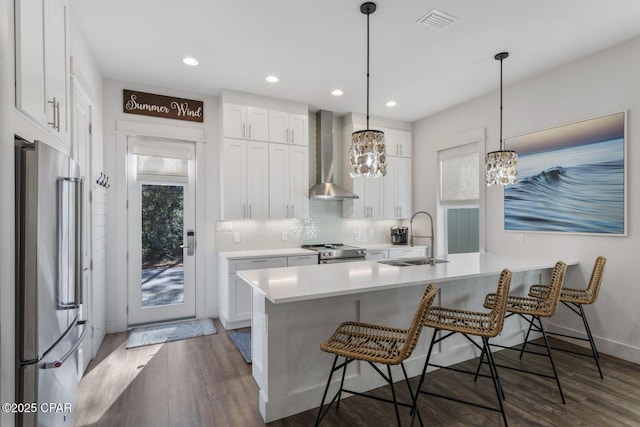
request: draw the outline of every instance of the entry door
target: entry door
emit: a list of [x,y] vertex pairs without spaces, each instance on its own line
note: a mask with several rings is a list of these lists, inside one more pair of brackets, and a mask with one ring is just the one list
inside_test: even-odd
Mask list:
[[[92,208],[91,191],[93,187],[93,178],[91,157],[92,153],[91,145],[91,106],[76,83],[73,94],[72,131],[72,156],[79,166],[80,176],[85,178],[83,198],[84,202],[83,211],[83,248],[82,261],[83,301],[79,310],[80,319],[93,321],[92,304],[93,299],[92,290],[92,273],[91,269],[92,253]],[[79,376],[81,377],[91,360],[93,352],[93,338],[91,332],[85,338],[78,352],[78,362]]]
[[195,211],[195,144],[186,142],[177,143],[132,139],[129,143],[128,166],[129,183],[128,200],[128,248],[128,325],[134,325],[195,317],[195,252],[196,248]]

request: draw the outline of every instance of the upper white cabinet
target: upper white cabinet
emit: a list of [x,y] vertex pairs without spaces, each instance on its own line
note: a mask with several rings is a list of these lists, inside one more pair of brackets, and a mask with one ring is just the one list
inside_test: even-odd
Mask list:
[[16,75],[16,107],[46,128],[66,144],[69,144],[68,103],[68,40],[67,35],[68,9],[67,0],[16,0],[15,5]]
[[385,134],[385,139],[387,147],[387,155],[399,157],[411,157],[411,140],[412,136],[411,132],[401,130],[384,128],[383,130]]
[[223,103],[223,133],[225,137],[232,138],[246,139],[260,141],[267,141],[269,136],[269,110],[245,105]]
[[225,139],[223,145],[222,161],[223,173],[222,219],[263,219],[269,217],[269,145],[265,143],[232,139]]
[[406,219],[411,217],[411,192],[412,188],[411,183],[411,158],[387,156],[387,174],[383,179],[384,209],[383,217],[386,219]]
[[[265,219],[308,218],[309,210],[308,115],[280,111],[240,104],[223,102],[223,130],[224,140],[221,166],[223,170],[222,177],[222,204],[221,215],[224,220],[239,219]],[[300,111],[300,106],[294,106],[291,110]]]
[[298,114],[291,113],[273,110],[269,110],[269,141],[273,142],[295,144],[308,146],[308,115]]
[[308,218],[308,151],[308,147],[280,144],[269,144],[269,218],[273,219],[286,218]]

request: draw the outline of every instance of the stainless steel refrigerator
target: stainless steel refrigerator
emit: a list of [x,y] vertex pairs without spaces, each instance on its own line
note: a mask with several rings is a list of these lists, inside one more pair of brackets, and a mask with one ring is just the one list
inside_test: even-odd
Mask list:
[[23,404],[16,415],[17,426],[73,426],[79,376],[77,351],[89,328],[88,321],[78,318],[79,306],[82,302],[82,235],[83,179],[79,177],[79,168],[73,160],[42,142],[31,143],[16,137],[15,143],[16,262],[16,386],[17,404]]

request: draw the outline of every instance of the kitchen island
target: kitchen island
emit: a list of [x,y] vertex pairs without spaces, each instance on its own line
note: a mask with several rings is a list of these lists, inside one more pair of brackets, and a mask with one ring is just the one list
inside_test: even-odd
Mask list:
[[[319,349],[320,343],[328,338],[341,322],[349,320],[399,327],[408,327],[426,285],[434,281],[439,289],[435,304],[481,311],[485,294],[495,291],[501,269],[508,268],[512,271],[511,294],[525,294],[530,284],[547,282],[556,260],[538,260],[483,253],[448,255],[445,262],[434,265],[396,266],[370,261],[243,271],[236,273],[252,287],[252,373],[259,387],[259,410],[266,423],[318,406],[333,358]],[[438,345],[432,356],[433,363],[450,365],[479,356],[476,349],[462,337],[456,337]],[[354,362],[349,366],[345,380],[351,389],[365,391],[385,385],[368,364]],[[415,350],[405,364],[410,377],[420,375],[432,331],[425,329]],[[492,341],[504,345],[514,345],[524,341],[525,323],[514,318],[506,322],[502,335]],[[403,376],[394,372],[395,379]]]

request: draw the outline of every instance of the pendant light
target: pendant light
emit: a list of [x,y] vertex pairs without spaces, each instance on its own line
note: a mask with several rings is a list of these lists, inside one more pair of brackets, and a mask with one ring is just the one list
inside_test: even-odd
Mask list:
[[500,60],[500,150],[486,153],[486,186],[515,184],[517,181],[517,152],[504,149],[503,134],[503,107],[502,103],[503,97],[503,87],[502,66],[503,60],[509,56],[509,52],[502,52],[495,55],[495,60]]
[[369,129],[369,24],[369,16],[376,11],[376,4],[372,2],[365,2],[360,7],[360,11],[367,16],[367,97],[366,130],[353,132],[352,136],[352,140],[349,152],[350,170],[350,176],[355,178],[360,176],[377,177],[386,175],[386,149],[385,137],[382,131]]

